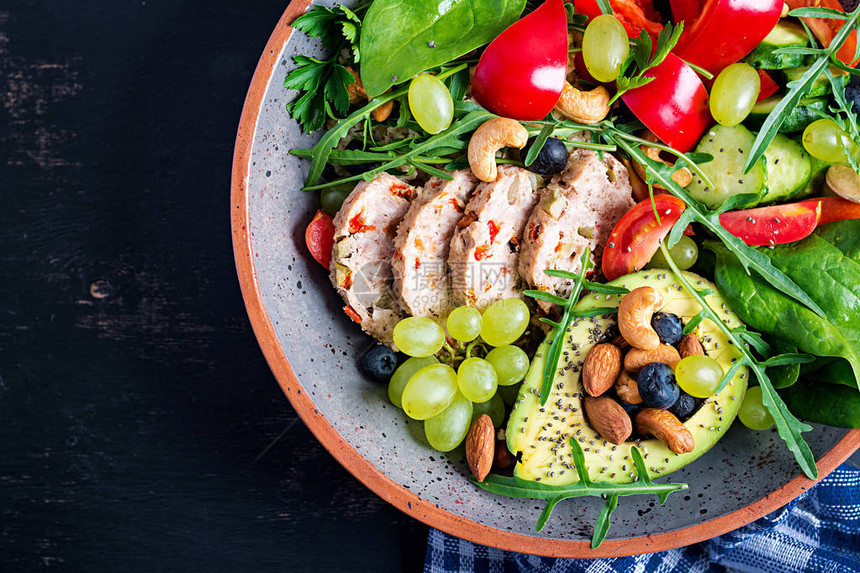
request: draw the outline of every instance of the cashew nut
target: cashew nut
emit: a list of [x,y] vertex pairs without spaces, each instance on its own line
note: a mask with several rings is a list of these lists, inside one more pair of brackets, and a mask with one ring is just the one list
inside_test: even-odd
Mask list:
[[826,175],[826,181],[831,190],[839,196],[845,199],[856,203],[860,203],[860,175],[851,168],[840,164],[834,164],[828,168]]
[[635,348],[643,350],[656,350],[660,345],[659,337],[651,325],[651,320],[654,312],[663,305],[663,295],[651,286],[645,286],[635,289],[623,297],[618,308],[618,324],[619,332],[629,344]]
[[[672,178],[679,186],[684,187],[690,184],[693,178],[691,173],[687,167],[683,167],[672,173]],[[640,148],[646,156],[655,161],[661,162],[670,167],[674,165],[662,157],[659,148],[642,145]],[[647,180],[646,173],[644,166],[637,162],[633,162],[633,166],[636,174],[644,180]],[[642,136],[643,138],[656,143],[657,139],[655,135],[649,131]],[[655,189],[665,190],[664,187],[658,184],[653,184]]]
[[584,124],[594,124],[605,118],[609,111],[610,94],[605,87],[600,86],[589,91],[581,91],[567,81],[554,109],[568,119]]
[[526,145],[528,138],[528,130],[515,120],[501,117],[496,117],[485,122],[475,131],[470,140],[468,147],[468,161],[474,175],[482,181],[491,182],[497,178],[497,169],[495,159],[496,152],[504,147],[514,147],[520,149]]
[[694,439],[691,433],[680,421],[676,416],[667,410],[661,409],[645,408],[638,413],[635,419],[636,428],[639,433],[652,435],[662,442],[676,454],[688,453],[693,451],[695,446]]
[[633,404],[641,404],[643,401],[639,392],[637,380],[626,370],[622,370],[614,385],[617,396],[626,403]]
[[638,372],[646,365],[652,363],[665,363],[674,369],[681,359],[680,355],[674,347],[666,344],[660,344],[657,349],[648,351],[635,348],[629,351],[625,357],[624,362],[624,369],[633,372]]

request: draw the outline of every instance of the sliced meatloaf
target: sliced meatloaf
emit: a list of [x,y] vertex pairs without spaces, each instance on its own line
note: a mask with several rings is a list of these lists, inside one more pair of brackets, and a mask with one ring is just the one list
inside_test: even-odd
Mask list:
[[390,174],[382,173],[369,182],[361,181],[349,195],[334,219],[335,234],[330,278],[347,305],[345,309],[360,324],[364,331],[387,344],[391,343],[393,329],[402,314],[392,290],[392,271],[391,262],[394,250],[394,239],[398,225],[406,213],[412,200],[416,193],[416,189]]
[[478,182],[469,169],[452,172],[453,180],[449,181],[438,178],[431,178],[419,192],[399,226],[394,243],[393,269],[394,277],[394,291],[402,308],[411,315],[441,319],[446,317],[452,306],[451,293],[451,282],[447,264],[451,239],[463,214],[467,202]]
[[503,165],[498,168],[498,176],[495,181],[480,184],[466,207],[465,213],[451,241],[449,256],[453,292],[455,303],[483,308],[498,300],[521,296],[520,280],[517,274],[517,253],[524,226],[537,200],[538,179],[536,175],[516,166]]
[[[527,223],[519,256],[518,268],[520,276],[533,288],[565,296],[570,293],[571,281],[546,275],[544,270],[551,269],[579,272],[581,268],[580,258],[585,249],[590,249],[596,268],[600,267],[599,260],[605,243],[615,224],[626,211],[634,205],[631,186],[626,168],[611,155],[605,153],[603,163],[593,150],[576,149],[571,153],[565,170],[554,177],[549,185],[541,192],[541,196]],[[550,303],[538,302],[545,311],[551,307]]]

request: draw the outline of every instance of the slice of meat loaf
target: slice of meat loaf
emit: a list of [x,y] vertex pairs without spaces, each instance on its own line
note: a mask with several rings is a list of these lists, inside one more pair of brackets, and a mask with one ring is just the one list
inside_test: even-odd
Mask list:
[[434,177],[428,181],[413,201],[406,215],[398,227],[392,264],[394,276],[394,291],[402,308],[412,315],[441,319],[445,318],[452,308],[451,281],[447,264],[451,239],[463,214],[467,202],[478,182],[469,169],[452,172],[453,180],[449,181]]
[[[631,186],[626,168],[610,154],[604,154],[604,163],[593,150],[576,149],[571,153],[565,170],[554,177],[549,185],[541,193],[540,200],[531,215],[526,226],[519,256],[518,268],[520,276],[535,289],[554,293],[563,296],[569,295],[572,282],[547,275],[545,269],[565,270],[577,273],[581,268],[580,258],[585,249],[590,249],[596,268],[600,267],[599,261],[605,243],[615,224],[626,211],[634,205]],[[546,311],[552,307],[550,303],[539,301],[539,305]]]
[[392,290],[392,273],[391,262],[394,251],[394,239],[398,225],[408,210],[411,201],[416,193],[416,189],[390,174],[380,173],[371,182],[361,181],[347,198],[334,219],[335,234],[331,269],[331,280],[346,303],[348,314],[359,320],[363,330],[383,343],[390,344],[394,327],[402,314]]
[[503,165],[498,168],[498,176],[495,181],[479,184],[451,241],[448,263],[451,271],[453,292],[455,303],[483,308],[498,300],[521,296],[520,280],[517,274],[517,250],[525,224],[537,200],[537,176],[521,168],[510,165]]

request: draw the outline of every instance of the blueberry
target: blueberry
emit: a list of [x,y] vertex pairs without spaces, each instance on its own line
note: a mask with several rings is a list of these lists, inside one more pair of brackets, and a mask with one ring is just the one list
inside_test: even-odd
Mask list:
[[633,420],[640,409],[642,405],[636,404],[631,404],[619,399],[618,402],[622,407],[631,419]]
[[679,397],[675,404],[668,410],[675,415],[679,420],[684,421],[692,415],[696,408],[696,399],[685,392],[681,391]]
[[644,366],[640,372],[637,381],[640,394],[646,407],[661,409],[667,409],[673,406],[679,398],[680,390],[676,383],[672,368],[665,363],[651,363]]
[[[526,168],[531,171],[543,175],[552,175],[562,172],[566,166],[568,158],[568,152],[564,143],[560,140],[556,138],[548,138],[532,164]],[[521,152],[521,156],[524,160],[535,140],[532,138]]]
[[377,344],[368,349],[363,355],[359,362],[359,369],[364,375],[373,380],[380,383],[387,383],[398,366],[397,356],[391,349],[386,346]]
[[671,345],[677,344],[683,338],[683,322],[678,315],[659,312],[653,315],[651,322],[653,328],[659,336],[661,343]]
[[860,85],[850,85],[846,87],[846,99],[848,103],[854,103],[853,109],[856,113],[857,109],[860,109]]

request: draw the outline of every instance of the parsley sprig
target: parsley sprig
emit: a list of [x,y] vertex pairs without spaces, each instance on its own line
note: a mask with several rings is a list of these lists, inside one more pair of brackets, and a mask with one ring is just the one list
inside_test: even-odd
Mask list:
[[631,51],[627,59],[622,66],[622,74],[616,79],[617,91],[610,101],[612,103],[628,91],[645,85],[652,81],[655,77],[650,77],[645,74],[662,63],[678,42],[683,31],[683,21],[675,25],[667,23],[658,35],[656,48],[652,56],[653,43],[650,36],[643,28],[635,42],[631,42]]
[[650,478],[642,455],[636,447],[631,447],[631,456],[637,472],[637,480],[631,483],[621,484],[592,481],[589,476],[582,448],[572,436],[569,440],[573,462],[579,478],[578,482],[563,486],[554,486],[515,477],[509,477],[491,474],[483,482],[479,482],[472,476],[471,481],[486,491],[507,497],[545,500],[546,504],[536,523],[536,531],[542,531],[555,507],[562,500],[585,496],[604,497],[606,501],[596,521],[591,544],[592,548],[600,547],[606,536],[610,525],[610,516],[617,506],[619,497],[634,495],[656,495],[661,505],[665,503],[672,492],[689,489],[686,483],[654,483]]
[[[827,48],[787,47],[776,50],[776,54],[800,54],[813,56],[813,62],[801,77],[787,84],[788,91],[766,118],[755,140],[744,168],[744,173],[748,172],[759,162],[784,121],[809,92],[816,79],[831,65],[851,73],[859,73],[842,62],[835,55],[851,34],[857,31],[860,5],[851,12],[846,14],[819,7],[798,8],[789,12],[789,16],[844,19],[844,23]],[[806,29],[814,45],[814,36]]]
[[285,78],[284,87],[300,91],[296,99],[287,105],[287,110],[301,125],[305,134],[321,129],[327,117],[336,118],[347,113],[349,106],[349,94],[347,89],[355,80],[352,74],[340,61],[342,49],[350,48],[352,64],[360,61],[359,43],[361,20],[358,14],[363,13],[368,6],[355,10],[339,5],[332,8],[318,5],[295,20],[292,25],[312,38],[319,38],[332,56],[325,60],[302,55],[293,56],[293,60],[298,66]]

